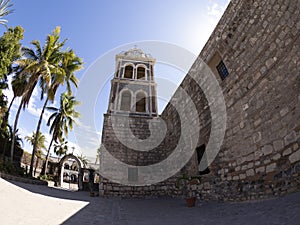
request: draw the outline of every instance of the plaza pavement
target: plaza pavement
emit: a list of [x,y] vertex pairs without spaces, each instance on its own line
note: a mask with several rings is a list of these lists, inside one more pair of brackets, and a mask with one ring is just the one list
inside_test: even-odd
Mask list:
[[220,224],[241,225],[251,224],[256,225],[300,225],[300,192],[288,195],[283,197],[267,200],[237,203],[198,202],[196,207],[192,208],[187,208],[182,199],[172,198],[123,199],[115,198],[89,197],[89,192],[76,192],[59,189],[51,187],[13,182],[6,181],[0,178],[0,225],[43,225],[62,224],[67,225],[71,224],[86,225],[94,224],[107,225],[205,225],[207,224],[216,225]]

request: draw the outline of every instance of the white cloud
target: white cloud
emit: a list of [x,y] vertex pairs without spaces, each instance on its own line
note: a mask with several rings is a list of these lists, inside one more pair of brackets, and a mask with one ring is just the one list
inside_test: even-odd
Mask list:
[[211,6],[208,6],[208,15],[211,16],[216,17],[214,18],[219,19],[222,15],[223,14],[225,9],[226,9],[227,3],[224,7],[224,5],[220,5],[220,4],[215,3]]

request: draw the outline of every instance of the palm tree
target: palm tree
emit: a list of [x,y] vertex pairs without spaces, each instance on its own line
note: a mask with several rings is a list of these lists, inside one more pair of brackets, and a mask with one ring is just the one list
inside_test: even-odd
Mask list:
[[68,150],[68,141],[66,141],[63,137],[60,141],[59,139],[59,142],[54,144],[54,150],[55,154],[59,156],[59,157],[63,155],[67,155],[66,154]]
[[[65,52],[57,52],[57,54],[54,58],[54,62],[59,59],[59,67],[56,68],[51,75],[52,82],[50,87],[47,86],[47,82],[43,82],[43,76],[40,81],[40,85],[42,90],[41,101],[44,93],[47,92],[47,97],[44,103],[43,108],[41,112],[37,127],[36,132],[39,132],[44,112],[49,100],[53,101],[57,90],[59,86],[64,84],[66,81],[68,93],[72,94],[71,83],[77,88],[79,80],[76,77],[74,73],[82,68],[83,63],[81,58],[77,57],[73,50],[69,50]],[[58,30],[54,32],[55,34],[55,38],[58,42],[60,30]],[[59,44],[60,48],[64,45],[65,41]],[[32,151],[35,152],[35,144]]]
[[99,160],[100,163],[100,155],[101,147],[100,145],[97,149],[97,153],[95,163],[96,165]]
[[62,68],[63,68],[65,72],[64,81],[66,82],[68,94],[71,95],[72,95],[72,90],[71,83],[76,87],[74,88],[78,88],[78,85],[79,81],[75,75],[75,72],[78,71],[83,68],[83,62],[81,58],[77,57],[73,50],[67,50],[63,55],[62,64]]
[[47,125],[49,126],[51,123],[50,129],[50,134],[52,134],[52,138],[50,144],[48,148],[45,165],[44,168],[45,168],[43,172],[45,172],[47,168],[48,164],[48,160],[51,147],[53,143],[53,141],[57,142],[57,141],[62,139],[64,134],[67,138],[68,136],[68,131],[73,129],[73,123],[76,123],[76,118],[80,117],[79,116],[79,114],[74,108],[75,106],[79,104],[79,102],[75,100],[74,96],[70,96],[70,95],[66,93],[62,93],[64,94],[61,94],[60,102],[60,106],[59,108],[51,107],[46,107],[51,111],[53,111],[53,113],[49,118]]
[[89,161],[86,157],[86,155],[85,157],[82,153],[80,156],[78,154],[77,156],[81,161],[83,164],[83,165],[85,169]]
[[21,97],[24,94],[28,79],[28,74],[22,73],[21,74],[22,69],[19,67],[18,67],[13,68],[14,75],[11,84],[14,96],[13,97],[10,103],[6,113],[6,118],[4,119],[8,120],[9,113],[12,105],[14,101],[17,97]]
[[[51,83],[51,74],[57,74],[62,73],[62,69],[60,68],[59,63],[62,57],[62,53],[60,50],[64,44],[64,42],[60,43],[59,38],[60,29],[58,26],[51,34],[47,36],[46,42],[42,50],[40,43],[37,40],[30,42],[34,45],[36,52],[30,48],[24,47],[22,49],[23,56],[25,56],[25,58],[16,61],[16,64],[23,70],[20,72],[20,76],[24,76],[26,74],[30,75],[24,92],[22,96],[22,99],[17,112],[14,124],[13,138],[11,148],[11,160],[12,160],[14,148],[14,142],[15,140],[14,135],[17,128],[18,121],[22,106],[24,109],[28,104],[34,89],[39,81],[41,86],[45,91],[45,87],[50,87]],[[34,142],[31,163],[30,172],[32,175],[33,169],[34,156],[36,150],[37,140]],[[43,115],[45,108],[45,106],[42,111]],[[42,90],[42,97],[44,92]]]
[[25,139],[26,140],[33,146],[37,136],[38,143],[37,144],[37,149],[36,158],[37,156],[36,164],[34,172],[34,176],[35,175],[37,166],[38,166],[39,159],[41,159],[42,155],[42,150],[46,150],[46,146],[45,145],[46,139],[45,137],[40,131],[36,137],[36,132],[32,132],[34,133],[30,136],[26,136]]
[[7,20],[3,19],[1,19],[14,11],[9,9],[10,8],[11,8],[13,4],[10,3],[10,0],[0,0],[0,24],[6,26]]

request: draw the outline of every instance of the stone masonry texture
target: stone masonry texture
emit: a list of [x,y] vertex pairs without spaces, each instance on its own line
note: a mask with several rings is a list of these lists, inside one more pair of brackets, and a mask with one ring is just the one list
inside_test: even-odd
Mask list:
[[[198,196],[205,200],[235,201],[265,198],[284,194],[300,190],[300,55],[300,7],[299,0],[232,0],[208,41],[183,81],[180,86],[188,93],[197,108],[200,125],[199,140],[197,146],[207,145],[209,139],[211,124],[210,107],[201,89],[193,79],[192,75],[198,72],[202,60],[208,64],[217,53],[228,69],[229,74],[223,81],[217,73],[214,73],[222,89],[226,105],[227,116],[225,137],[219,153],[209,168],[210,172],[202,177],[201,183],[196,189]],[[148,154],[143,160],[136,160],[142,158],[135,151],[126,156],[127,150],[121,147],[111,132],[109,122],[111,115],[104,115],[104,127],[102,143],[109,145],[117,157],[130,163],[134,161],[141,165],[151,164],[163,159],[170,154],[178,142],[180,135],[181,119],[191,117],[188,108],[180,117],[172,105],[168,104],[160,116],[167,124],[167,134],[161,145]],[[152,194],[167,195],[177,195],[173,177],[166,181],[149,187],[122,187],[105,181],[100,184],[106,195],[118,195],[135,196]],[[140,118],[132,124],[140,124],[140,126],[133,125],[136,134],[144,138],[147,132]],[[195,156],[183,170],[193,171],[198,168]],[[175,93],[176,101],[185,103],[185,99]]]

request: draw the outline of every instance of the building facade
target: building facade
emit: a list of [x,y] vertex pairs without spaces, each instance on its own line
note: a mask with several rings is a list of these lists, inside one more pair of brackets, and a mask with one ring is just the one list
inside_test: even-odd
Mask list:
[[[205,148],[209,141],[212,123],[210,107],[203,91],[195,80],[201,80],[198,74],[202,67],[203,61],[210,67],[222,90],[225,101],[227,117],[225,138],[218,154],[212,163],[206,168],[206,172],[198,188],[198,192],[201,198],[208,200],[244,200],[264,198],[294,192],[300,190],[300,65],[300,21],[299,17],[300,9],[299,1],[295,0],[285,1],[232,0],[208,41],[181,84],[180,87],[186,91],[196,106],[198,113],[197,118],[191,117],[188,109],[179,116],[172,104],[168,104],[159,118],[163,119],[167,125],[166,136],[161,145],[155,149],[156,155],[152,156],[157,160],[167,157],[177,144],[181,132],[180,125],[182,119],[191,120],[199,119],[200,125],[199,138],[195,149],[195,154],[185,169],[194,171],[200,160],[209,155]],[[157,185],[163,186],[166,194],[177,195],[176,189],[173,182],[175,178],[171,178]],[[110,139],[113,135],[108,132],[108,126],[104,125],[103,142],[114,149],[114,140]],[[174,98],[179,102],[185,103],[185,98],[175,94]],[[105,124],[109,122],[109,116],[105,114]],[[130,195],[135,192],[128,188]],[[142,186],[140,193],[145,194]],[[188,147],[182,146],[183,150]]]

